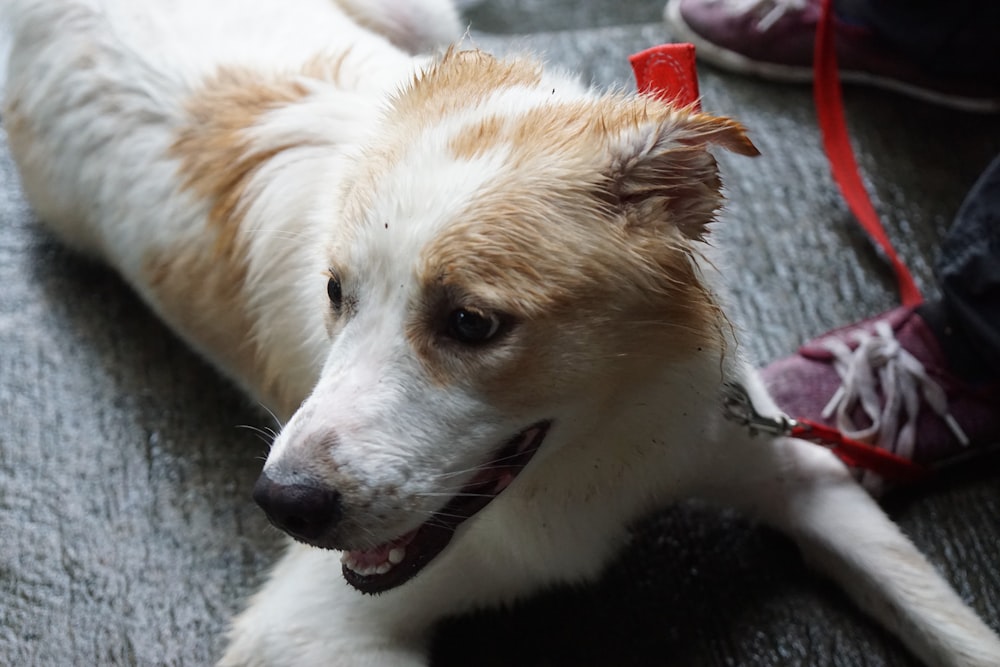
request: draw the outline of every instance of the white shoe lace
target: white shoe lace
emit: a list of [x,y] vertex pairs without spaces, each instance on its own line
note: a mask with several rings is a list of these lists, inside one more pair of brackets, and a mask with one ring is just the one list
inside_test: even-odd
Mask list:
[[767,32],[780,18],[790,11],[799,11],[809,6],[810,0],[721,0],[733,13],[740,14],[749,12],[760,13],[761,17],[758,22],[756,28],[761,33]]
[[[867,442],[878,440],[879,444],[912,461],[916,439],[916,426],[922,398],[945,423],[963,446],[969,445],[969,438],[949,412],[945,390],[929,376],[923,364],[900,344],[888,322],[877,322],[874,333],[859,332],[854,336],[858,346],[853,350],[843,341],[835,338],[823,341],[822,345],[834,355],[834,364],[842,383],[821,413],[825,420],[836,414],[835,426],[847,437]],[[870,425],[857,426],[850,414],[859,405]],[[883,395],[880,401],[879,388]]]

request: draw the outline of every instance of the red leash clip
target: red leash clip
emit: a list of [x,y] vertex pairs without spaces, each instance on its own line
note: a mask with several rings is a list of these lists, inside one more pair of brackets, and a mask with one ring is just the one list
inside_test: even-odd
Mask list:
[[783,415],[774,417],[763,416],[754,407],[745,388],[737,383],[726,383],[723,400],[726,418],[747,427],[752,437],[758,433],[799,438],[828,448],[848,466],[862,468],[872,471],[887,481],[902,482],[915,482],[928,474],[928,470],[921,465],[873,445],[846,437],[837,429],[809,420],[796,420]]

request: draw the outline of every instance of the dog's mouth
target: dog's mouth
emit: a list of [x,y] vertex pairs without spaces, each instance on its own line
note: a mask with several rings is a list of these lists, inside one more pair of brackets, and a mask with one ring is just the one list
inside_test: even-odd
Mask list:
[[423,569],[448,545],[458,526],[481,510],[510,485],[533,457],[547,434],[551,421],[542,421],[531,426],[511,438],[497,453],[494,459],[483,466],[470,482],[439,510],[416,529],[372,549],[345,551],[342,556],[343,576],[349,584],[365,594],[380,593],[403,584]]

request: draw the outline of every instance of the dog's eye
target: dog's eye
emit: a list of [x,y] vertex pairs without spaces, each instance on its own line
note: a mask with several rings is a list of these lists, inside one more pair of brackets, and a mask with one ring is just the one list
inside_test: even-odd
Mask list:
[[328,295],[331,303],[336,310],[340,311],[343,301],[343,297],[341,284],[339,280],[336,276],[331,276],[328,281],[327,288]]
[[483,313],[466,309],[457,309],[449,314],[447,332],[449,336],[459,342],[467,344],[480,344],[488,342],[496,336],[501,330],[502,320],[498,315],[490,313]]

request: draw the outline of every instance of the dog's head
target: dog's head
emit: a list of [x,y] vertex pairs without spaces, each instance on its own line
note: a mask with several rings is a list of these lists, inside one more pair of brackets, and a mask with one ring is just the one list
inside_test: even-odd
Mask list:
[[696,247],[722,201],[716,162],[706,149],[713,144],[750,156],[757,153],[736,122],[677,109],[643,97],[559,91],[530,61],[498,61],[477,52],[452,53],[397,97],[383,120],[378,140],[364,151],[343,192],[342,219],[331,221],[327,302],[315,306],[326,311],[331,347],[319,383],[275,443],[255,494],[274,522],[298,539],[318,546],[345,550],[345,577],[360,590],[372,593],[397,586],[418,571],[443,549],[457,526],[507,488],[540,449],[553,456],[570,455],[573,441],[604,416],[604,407],[664,365],[722,345],[718,310],[696,267]]

